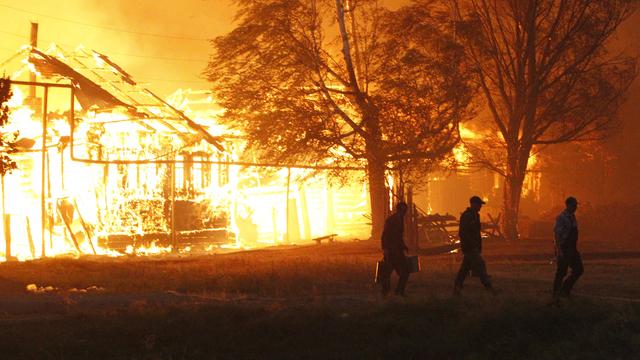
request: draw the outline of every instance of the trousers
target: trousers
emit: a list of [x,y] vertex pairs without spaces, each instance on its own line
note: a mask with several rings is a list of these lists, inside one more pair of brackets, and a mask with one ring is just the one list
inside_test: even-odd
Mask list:
[[409,271],[407,259],[404,253],[391,253],[383,259],[387,265],[383,268],[381,276],[382,294],[386,295],[389,293],[391,285],[391,274],[395,271],[399,277],[395,292],[396,295],[404,295],[409,276]]
[[[573,287],[584,271],[584,269],[580,254],[577,250],[565,251],[562,256],[557,256],[557,266],[553,286],[553,294],[557,296],[561,294],[569,295]],[[565,278],[570,267],[571,269],[571,274]]]
[[469,253],[465,253],[455,280],[455,289],[462,289],[464,281],[471,271],[476,277],[477,275],[486,289],[491,289],[492,285],[487,271],[485,262],[480,253],[476,252]]

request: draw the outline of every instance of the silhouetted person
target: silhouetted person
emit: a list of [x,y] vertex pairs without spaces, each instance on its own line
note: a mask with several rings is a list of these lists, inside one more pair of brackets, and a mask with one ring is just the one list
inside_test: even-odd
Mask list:
[[[580,254],[577,249],[578,233],[578,224],[575,216],[578,206],[578,202],[576,198],[572,197],[568,197],[565,202],[566,208],[557,216],[554,231],[555,244],[557,261],[557,267],[553,287],[553,291],[554,299],[561,296],[565,297],[569,296],[572,288],[576,282],[583,273],[584,269]],[[571,274],[565,278],[569,267],[571,268]]]
[[403,240],[404,224],[404,217],[408,208],[407,203],[401,202],[396,205],[396,212],[386,219],[382,236],[382,248],[386,265],[382,268],[381,281],[383,295],[387,296],[390,290],[391,274],[394,270],[398,274],[399,278],[395,293],[397,295],[404,296],[406,284],[409,277],[409,271],[407,259],[404,252],[408,249]]
[[461,214],[459,228],[459,233],[461,248],[463,255],[463,259],[458,273],[455,280],[454,289],[454,295],[460,295],[464,282],[470,271],[475,275],[479,277],[481,282],[487,290],[494,291],[486,269],[486,265],[481,255],[482,249],[481,226],[479,211],[485,203],[481,198],[477,196],[470,197],[470,206]]

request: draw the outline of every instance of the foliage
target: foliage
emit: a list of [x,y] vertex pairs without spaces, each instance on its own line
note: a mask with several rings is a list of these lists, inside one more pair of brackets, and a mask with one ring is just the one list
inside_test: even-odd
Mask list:
[[[13,145],[12,141],[8,139],[8,137],[15,138],[15,134],[6,134],[0,130],[0,154],[0,176],[4,176],[17,168],[16,163],[9,157],[9,153],[13,150]],[[4,78],[0,78],[0,129],[8,123],[10,110],[6,103],[12,96],[9,79]]]
[[382,157],[384,163],[417,158],[435,160],[443,158],[458,141],[456,124],[466,113],[470,95],[468,80],[460,66],[464,54],[441,26],[433,7],[417,9],[406,8],[393,13],[370,1],[355,1],[345,10],[347,16],[355,79],[350,79],[348,60],[339,57],[343,44],[339,36],[328,39],[334,25],[335,5],[328,1],[240,1],[239,26],[228,34],[212,41],[215,52],[206,71],[218,99],[226,110],[224,118],[245,131],[252,145],[266,159],[285,162],[306,161],[319,163],[328,158],[337,162],[350,162],[366,158],[366,143],[372,136],[367,111],[380,122]]
[[480,165],[495,171],[505,177],[505,233],[512,239],[517,238],[517,217],[522,186],[531,153],[541,147],[566,142],[602,139],[616,124],[616,111],[636,74],[636,58],[608,53],[606,44],[617,28],[634,10],[634,2],[626,0],[591,1],[587,0],[530,0],[517,2],[502,0],[455,1],[459,21],[456,25],[473,69],[491,120],[492,134],[484,145],[475,149],[475,161]]
[[457,123],[467,115],[470,98],[469,80],[462,66],[463,52],[436,18],[437,9],[434,5],[420,10],[421,16],[416,16],[413,9],[387,10],[372,0],[347,1],[343,0],[239,0],[237,26],[233,31],[212,41],[214,53],[205,72],[222,107],[226,110],[223,119],[241,129],[248,138],[250,148],[263,160],[285,164],[303,163],[316,165],[329,164],[335,166],[366,165],[372,212],[372,236],[380,235],[387,205],[384,172],[391,168],[419,164],[423,166],[433,165],[449,155],[459,139]]

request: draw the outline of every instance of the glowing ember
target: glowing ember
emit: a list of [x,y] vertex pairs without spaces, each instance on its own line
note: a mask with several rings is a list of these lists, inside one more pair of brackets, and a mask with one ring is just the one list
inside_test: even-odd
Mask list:
[[125,250],[125,253],[131,255],[156,255],[161,254],[168,253],[172,252],[172,247],[170,246],[165,247],[157,245],[157,242],[153,241],[149,247],[141,246],[134,249],[133,245],[128,245]]

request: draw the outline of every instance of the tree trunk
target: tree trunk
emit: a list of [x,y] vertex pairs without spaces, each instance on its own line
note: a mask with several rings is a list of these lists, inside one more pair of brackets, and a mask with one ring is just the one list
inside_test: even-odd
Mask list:
[[518,222],[520,202],[522,193],[522,189],[526,173],[528,161],[530,154],[530,147],[518,151],[509,149],[507,168],[507,175],[505,179],[503,203],[502,231],[508,241],[514,241],[519,239]]
[[514,176],[510,176],[505,179],[504,194],[504,200],[503,209],[504,215],[502,219],[502,231],[508,241],[514,241],[519,238],[518,225],[518,220],[521,192],[522,194],[523,179],[520,179]]
[[366,94],[361,90],[351,54],[351,46],[345,20],[345,0],[336,0],[336,14],[343,46],[343,54],[347,72],[349,76],[349,86],[354,93],[354,99],[363,117],[363,126],[366,132],[361,129],[355,123],[351,125],[364,139],[366,143],[367,174],[368,178],[371,209],[371,217],[372,223],[371,238],[377,241],[381,237],[384,225],[388,201],[388,197],[385,184],[385,161],[381,148],[383,144],[378,110],[366,99]]
[[367,171],[371,209],[371,218],[372,222],[371,237],[374,240],[379,240],[383,229],[388,207],[388,198],[385,183],[385,166],[375,157],[369,157],[368,160]]

